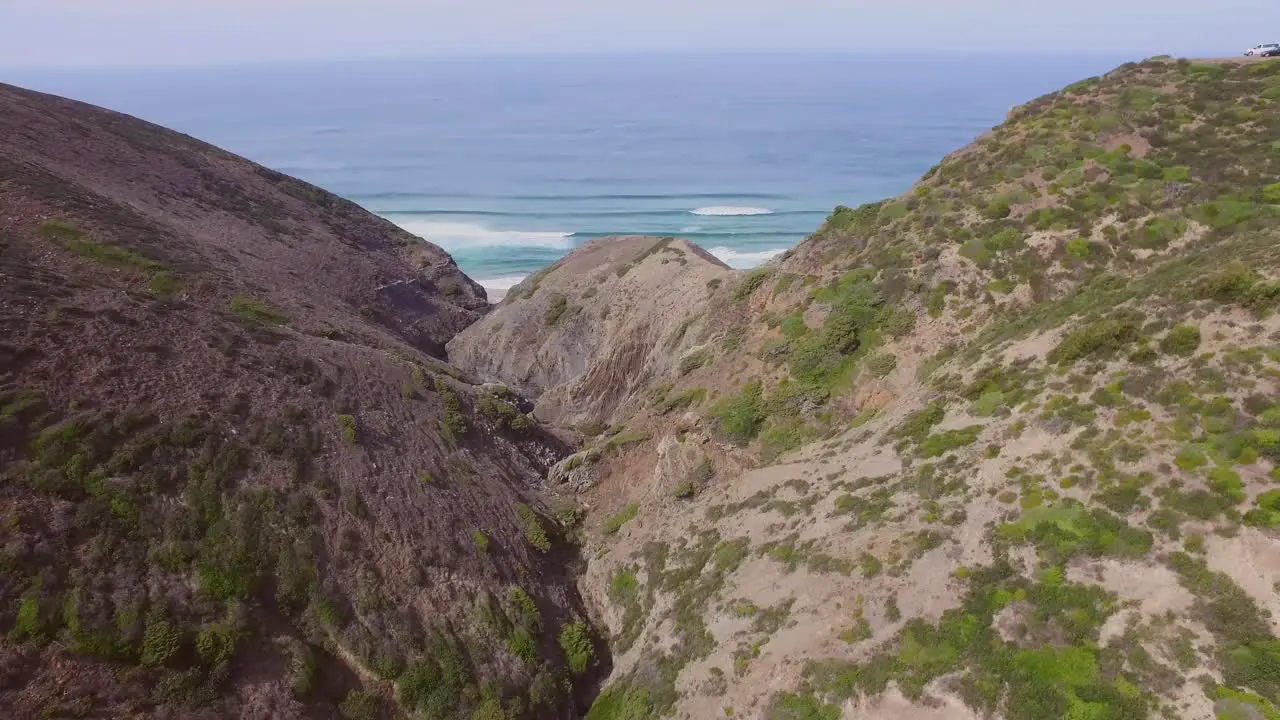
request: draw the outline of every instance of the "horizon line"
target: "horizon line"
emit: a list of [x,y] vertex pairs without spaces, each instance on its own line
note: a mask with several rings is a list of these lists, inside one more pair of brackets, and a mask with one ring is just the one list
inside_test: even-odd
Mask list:
[[1063,50],[1036,51],[1027,49],[1013,50],[943,50],[925,55],[901,50],[776,50],[711,49],[707,50],[588,50],[448,53],[335,58],[268,58],[240,61],[220,61],[155,64],[78,64],[0,65],[0,73],[19,72],[86,72],[215,70],[248,68],[383,64],[409,62],[468,62],[514,60],[567,60],[587,58],[616,58],[620,59],[675,58],[787,57],[794,58],[892,58],[904,60],[935,61],[940,58],[1002,59],[1006,58],[1103,60],[1116,61],[1129,56],[1135,62],[1162,56],[1194,58],[1215,57],[1211,54],[1139,53],[1137,58],[1130,52],[1093,50],[1074,52]]

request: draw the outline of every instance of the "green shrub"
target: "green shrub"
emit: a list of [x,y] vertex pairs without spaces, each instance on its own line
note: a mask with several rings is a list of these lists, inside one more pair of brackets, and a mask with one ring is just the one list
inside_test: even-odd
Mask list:
[[288,316],[265,301],[255,298],[243,296],[234,296],[230,302],[230,310],[244,323],[251,326],[283,325],[289,322]]
[[1239,474],[1225,467],[1218,467],[1209,473],[1209,486],[1215,492],[1228,499],[1233,503],[1239,503],[1244,501],[1246,497],[1243,488],[1243,483]]
[[43,585],[40,580],[36,579],[24,594],[19,602],[14,624],[9,633],[10,640],[17,642],[22,642],[30,640],[39,642],[45,640],[46,630],[45,623],[42,613],[41,601]]
[[511,610],[511,619],[514,624],[526,630],[535,636],[541,631],[541,616],[536,604],[522,587],[515,585],[508,592],[507,600]]
[[586,716],[585,720],[647,720],[652,717],[656,708],[648,688],[622,680],[610,685],[596,698]]
[[1160,343],[1161,350],[1165,353],[1184,357],[1188,357],[1194,354],[1201,344],[1201,333],[1199,327],[1194,325],[1177,325],[1171,329],[1167,335]]
[[777,418],[768,425],[760,435],[760,455],[763,462],[771,462],[779,456],[802,445],[815,436],[815,432],[801,419],[797,417]]
[[615,534],[626,524],[638,515],[639,507],[637,503],[631,503],[607,520],[605,527],[605,533],[610,535]]
[[491,542],[490,539],[483,531],[477,529],[473,531],[473,544],[477,551],[485,555],[489,550]]
[[801,694],[787,693],[780,693],[774,696],[769,705],[764,720],[838,720],[842,717],[840,707],[829,704],[816,697],[811,690]]
[[984,428],[980,425],[972,425],[960,430],[946,431],[928,436],[919,446],[919,452],[922,457],[929,458],[940,456],[952,450],[972,444]]
[[443,637],[438,636],[432,640],[423,656],[410,664],[397,680],[398,695],[403,708],[411,713],[415,711],[424,717],[455,717],[459,708],[464,706],[468,686],[472,684],[472,673],[459,649]]
[[1253,526],[1265,528],[1275,528],[1280,526],[1280,490],[1271,490],[1261,494],[1257,499],[1256,508],[1246,513],[1244,517],[1246,523]]
[[195,644],[198,657],[203,665],[208,668],[215,668],[231,661],[235,655],[240,637],[239,629],[227,624],[215,624],[201,630],[197,635]]
[[1264,201],[1273,204],[1280,204],[1280,181],[1263,187],[1262,194]]
[[768,415],[762,392],[762,383],[757,379],[746,384],[740,392],[719,402],[711,411],[712,416],[718,421],[721,430],[732,442],[744,446],[758,435]]
[[376,695],[363,691],[352,689],[338,705],[339,711],[344,720],[379,720],[381,709],[381,704]]
[[689,354],[682,357],[679,363],[679,373],[682,377],[706,365],[711,359],[711,355],[709,351],[702,349]]
[[1188,446],[1181,449],[1175,457],[1175,463],[1179,468],[1189,472],[1205,465],[1207,460],[1202,452],[1196,448]]
[[167,298],[177,294],[182,289],[182,284],[177,275],[168,271],[159,271],[152,275],[149,285],[149,290],[152,295],[163,298]]
[[462,411],[461,401],[455,391],[440,377],[435,378],[435,390],[441,398],[443,407],[442,415],[438,422],[438,427],[443,436],[451,442],[456,442],[457,438],[467,433],[468,427],[466,418]]
[[1048,354],[1047,359],[1050,363],[1061,365],[1070,365],[1089,356],[1112,354],[1136,341],[1140,334],[1140,325],[1132,319],[1115,317],[1097,320],[1066,335],[1060,343]]
[[893,433],[896,437],[910,439],[919,442],[925,439],[933,426],[942,422],[945,417],[945,404],[940,400],[936,400],[924,408],[908,415],[901,424],[894,428]]
[[525,527],[526,538],[530,546],[543,553],[548,552],[551,548],[551,542],[537,514],[529,505],[521,503],[516,506],[517,513]]
[[1091,248],[1089,240],[1085,238],[1075,238],[1066,242],[1065,247],[1065,252],[1068,257],[1077,260],[1085,260],[1091,255]]
[[984,209],[983,215],[989,219],[996,220],[1008,217],[1011,211],[1010,203],[1007,198],[1002,196],[991,199]]
[[996,415],[999,411],[1005,407],[1005,397],[1003,392],[996,390],[982,394],[970,407],[970,413],[978,417],[990,417]]
[[544,314],[544,323],[548,326],[554,326],[561,322],[570,311],[570,307],[566,296],[558,293],[550,296],[549,304]]
[[748,273],[733,289],[731,296],[732,300],[736,302],[745,300],[755,293],[765,282],[773,272],[770,268],[758,268]]
[[859,566],[864,577],[871,578],[880,574],[883,566],[880,560],[870,553],[864,552],[859,556]]
[[353,445],[358,442],[358,423],[354,416],[346,414],[336,416],[342,438],[346,442]]
[[181,635],[161,610],[153,610],[148,616],[145,623],[140,662],[145,666],[162,666],[175,657],[181,648],[182,642]]
[[1050,505],[1041,505],[1025,510],[1018,521],[998,526],[996,534],[1000,539],[1017,543],[1032,542],[1054,562],[1063,563],[1080,554],[1093,557],[1108,556],[1123,558],[1143,557],[1150,549],[1154,540],[1150,532],[1130,526],[1125,520],[1101,509],[1088,509],[1075,500],[1062,500]]
[[75,255],[107,265],[146,272],[156,272],[162,270],[161,265],[125,248],[95,241],[89,238],[83,230],[70,222],[54,219],[42,223],[38,229],[39,234],[46,239],[56,242]]
[[1130,237],[1130,242],[1139,247],[1151,249],[1157,249],[1166,247],[1172,242],[1185,235],[1189,226],[1187,220],[1177,215],[1167,215],[1150,219]]
[[515,656],[529,665],[535,664],[537,660],[536,642],[533,636],[523,628],[515,628],[507,638],[507,649]]
[[943,313],[945,309],[946,299],[950,289],[946,283],[938,283],[931,291],[926,300],[926,307],[928,314],[932,317],[940,317]]
[[1198,222],[1216,229],[1232,230],[1240,226],[1259,215],[1262,208],[1251,202],[1227,198],[1221,198],[1194,207],[1189,210],[1188,215]]
[[575,674],[580,674],[586,671],[594,659],[594,650],[586,622],[580,618],[573,622],[565,625],[559,636],[559,644],[565,656],[568,667]]
[[308,695],[315,689],[319,674],[319,667],[314,654],[309,647],[298,641],[290,645],[290,655],[289,676],[290,686],[296,696],[303,697]]
[[866,367],[875,377],[882,378],[891,373],[896,367],[897,363],[897,359],[895,355],[891,353],[879,353],[872,356],[866,360]]
[[802,315],[796,314],[784,319],[780,325],[780,329],[784,337],[789,340],[795,340],[803,336],[808,333],[810,329],[804,320]]

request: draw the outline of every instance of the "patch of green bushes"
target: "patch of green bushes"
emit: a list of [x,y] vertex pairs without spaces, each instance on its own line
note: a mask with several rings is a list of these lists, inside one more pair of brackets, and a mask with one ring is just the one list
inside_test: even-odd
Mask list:
[[1140,325],[1134,318],[1120,316],[1096,320],[1066,335],[1062,340],[1047,356],[1047,360],[1051,363],[1064,366],[1071,365],[1084,358],[1114,354],[1136,341],[1140,335]]
[[626,524],[638,515],[639,507],[637,503],[631,503],[616,514],[610,517],[607,521],[604,529],[605,533],[610,535],[615,534]]
[[526,539],[531,546],[540,552],[545,553],[551,549],[551,542],[538,515],[529,505],[521,503],[516,506],[517,512],[525,528]]
[[768,415],[763,396],[762,385],[759,380],[750,381],[736,394],[724,399],[713,407],[711,414],[717,421],[721,430],[730,441],[744,446],[758,435]]
[[571,309],[568,302],[568,298],[562,294],[557,293],[550,296],[549,304],[544,314],[544,322],[548,327],[552,327],[560,323],[569,314]]
[[973,425],[959,430],[953,430],[932,434],[920,442],[918,449],[920,456],[926,458],[938,457],[958,448],[968,446],[974,442],[983,429],[983,425]]
[[167,298],[174,296],[182,289],[182,283],[176,274],[168,271],[159,271],[152,275],[148,287],[150,293],[156,297]]
[[106,265],[146,272],[155,272],[163,269],[160,264],[126,248],[92,240],[84,230],[67,221],[55,219],[42,223],[38,228],[38,233],[44,238],[58,243],[70,252],[81,257]]
[[358,423],[354,416],[347,414],[342,414],[337,416],[336,420],[339,427],[340,434],[344,441],[352,445],[358,444]]
[[230,302],[230,311],[245,324],[257,327],[273,325],[283,325],[289,323],[289,316],[263,300],[256,298],[244,296],[234,296]]
[[747,273],[743,278],[733,289],[731,293],[731,299],[736,302],[745,300],[752,296],[769,278],[772,274],[772,269],[768,268],[758,268]]
[[580,618],[563,626],[559,638],[559,644],[565,656],[567,667],[575,674],[583,674],[594,660],[594,649],[586,622]]
[[679,375],[683,377],[696,370],[706,365],[711,359],[711,355],[709,351],[704,348],[683,356],[679,362]]
[[1175,325],[1160,343],[1160,349],[1165,353],[1184,357],[1188,357],[1194,354],[1201,344],[1201,335],[1199,327],[1194,325]]
[[908,415],[900,424],[893,429],[892,434],[896,437],[913,440],[917,442],[923,441],[928,435],[932,427],[942,422],[945,417],[945,404],[940,400],[936,400],[925,407]]
[[1095,508],[1090,510],[1075,500],[1065,499],[1050,505],[1042,505],[1025,510],[1017,521],[997,526],[997,537],[1005,541],[1017,543],[1029,542],[1035,545],[1054,562],[1063,563],[1078,555],[1130,558],[1142,557],[1150,550],[1153,540],[1150,532],[1131,526],[1121,518],[1105,510]]
[[885,352],[873,355],[866,360],[865,365],[869,372],[877,378],[883,378],[892,372],[897,367],[897,359],[894,354]]

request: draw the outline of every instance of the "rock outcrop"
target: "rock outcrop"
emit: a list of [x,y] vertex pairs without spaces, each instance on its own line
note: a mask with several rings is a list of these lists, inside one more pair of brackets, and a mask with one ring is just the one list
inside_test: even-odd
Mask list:
[[481,378],[497,379],[536,399],[535,415],[544,422],[561,426],[611,424],[650,381],[676,368],[680,364],[690,310],[701,306],[733,272],[702,249],[678,238],[628,237],[592,240],[561,261],[516,286],[495,310],[457,336],[447,347],[453,363]]

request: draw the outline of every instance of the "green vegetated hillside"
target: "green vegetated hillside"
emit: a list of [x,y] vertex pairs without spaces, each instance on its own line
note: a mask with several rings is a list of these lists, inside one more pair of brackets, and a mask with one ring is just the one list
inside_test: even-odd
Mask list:
[[[817,232],[779,262],[726,283],[682,325],[671,352],[686,358],[635,399],[626,427],[653,429],[653,442],[599,468],[592,497],[618,519],[603,526],[587,581],[612,636],[616,672],[588,718],[724,717],[807,718],[1280,718],[1280,317],[1280,62],[1207,63],[1154,59],[1081,82],[1016,108],[1002,125],[934,167],[902,197],[834,212]],[[706,470],[664,472],[669,457],[687,451],[703,456]]]

